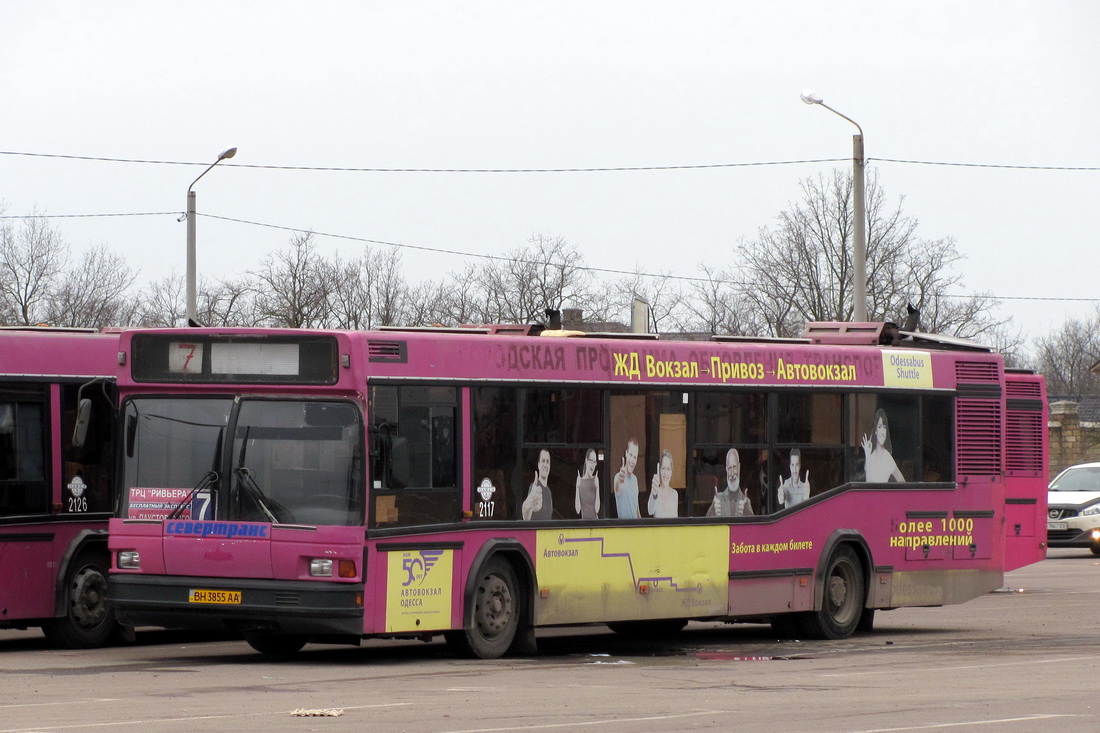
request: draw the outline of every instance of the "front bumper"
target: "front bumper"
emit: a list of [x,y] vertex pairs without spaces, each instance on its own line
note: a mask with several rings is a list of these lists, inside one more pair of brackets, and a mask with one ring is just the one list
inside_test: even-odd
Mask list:
[[[112,573],[109,578],[109,598],[124,619],[137,625],[151,625],[175,628],[211,629],[244,632],[295,634],[310,636],[362,636],[364,627],[363,584],[174,576],[158,576]],[[239,591],[241,602],[233,604],[191,603],[189,599],[191,589]]]
[[1082,523],[1069,520],[1067,529],[1050,529],[1048,525],[1047,536],[1048,547],[1100,547],[1100,526],[1094,526],[1093,522]]

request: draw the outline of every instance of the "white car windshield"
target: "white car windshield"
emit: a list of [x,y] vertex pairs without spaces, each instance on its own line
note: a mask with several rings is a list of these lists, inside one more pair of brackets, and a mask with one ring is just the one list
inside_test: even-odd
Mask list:
[[1096,492],[1100,491],[1100,466],[1093,467],[1076,467],[1068,469],[1058,476],[1049,486],[1049,491],[1081,491]]

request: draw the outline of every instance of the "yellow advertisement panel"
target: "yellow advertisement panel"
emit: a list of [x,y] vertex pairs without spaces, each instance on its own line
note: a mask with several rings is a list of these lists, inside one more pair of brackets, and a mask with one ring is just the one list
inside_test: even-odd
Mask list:
[[931,352],[903,350],[886,350],[882,351],[884,386],[891,387],[929,389],[933,387],[932,357]]
[[386,601],[386,632],[398,632],[446,630],[450,628],[452,602],[453,550],[433,549],[415,549],[389,552],[388,563]]
[[537,538],[536,572],[537,576],[536,624],[582,623],[615,620],[638,620],[723,615],[727,612],[729,557],[729,530],[727,526],[710,525],[697,527],[664,527],[596,528],[538,531]]

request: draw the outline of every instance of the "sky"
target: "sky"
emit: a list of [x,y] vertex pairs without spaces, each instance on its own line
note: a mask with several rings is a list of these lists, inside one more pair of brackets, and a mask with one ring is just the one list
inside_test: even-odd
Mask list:
[[[919,222],[919,238],[955,238],[966,294],[984,291],[1002,299],[997,312],[1030,340],[1097,309],[1095,210],[1100,197],[1100,5],[1089,0],[1005,1],[658,2],[466,0],[459,2],[214,1],[6,2],[0,15],[0,206],[8,216],[47,214],[74,252],[101,244],[124,256],[144,284],[185,270],[186,188],[226,148],[239,152],[196,184],[198,276],[236,278],[288,243],[294,229],[315,231],[322,250],[352,260],[372,241],[401,244],[407,279],[441,278],[477,259],[427,250],[500,255],[537,236],[561,237],[582,251],[590,267],[698,276],[698,266],[732,264],[739,241],[753,238],[801,198],[800,181],[850,167],[854,126],[827,110],[799,101],[805,88],[862,126],[870,169],[891,203]],[[665,168],[639,171],[466,173],[293,170],[284,168],[477,169]]]

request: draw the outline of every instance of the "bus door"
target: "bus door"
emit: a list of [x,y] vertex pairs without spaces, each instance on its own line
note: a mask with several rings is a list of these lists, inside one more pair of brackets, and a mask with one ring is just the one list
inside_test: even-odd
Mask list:
[[55,533],[42,520],[51,510],[49,443],[51,416],[48,384],[6,384],[0,387],[0,606],[5,618],[15,619],[48,617],[53,615],[54,585],[33,580],[53,575],[50,569],[55,553],[54,549]]

